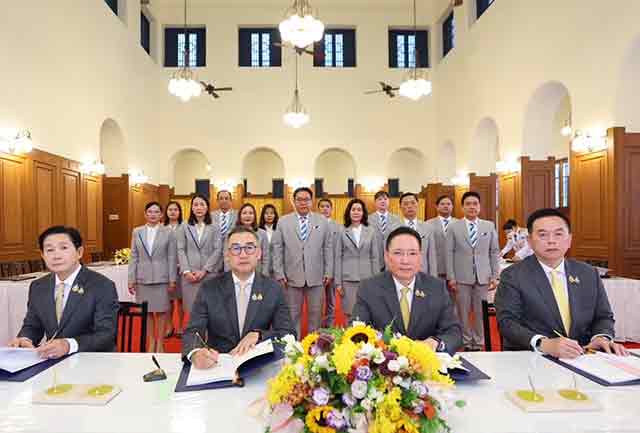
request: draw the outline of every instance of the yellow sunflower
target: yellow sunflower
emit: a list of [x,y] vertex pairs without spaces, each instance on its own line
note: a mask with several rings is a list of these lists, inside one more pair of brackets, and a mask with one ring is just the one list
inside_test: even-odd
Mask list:
[[277,376],[268,381],[268,387],[267,398],[271,405],[275,405],[285,400],[293,390],[296,384],[300,382],[297,376],[293,365],[289,364],[284,367]]
[[341,343],[334,347],[332,359],[338,374],[346,375],[350,372],[355,360],[355,357],[360,347],[348,339],[343,339]]
[[369,326],[361,324],[362,325],[355,325],[350,328],[346,329],[343,335],[343,342],[346,339],[350,340],[354,343],[358,343],[362,342],[367,343],[374,345],[377,339],[377,334],[375,330]]
[[316,333],[313,333],[309,334],[303,339],[301,343],[303,347],[304,354],[307,355],[311,355],[310,350],[313,345],[318,340],[319,336],[320,335]]
[[418,433],[418,429],[414,423],[410,418],[406,417],[405,417],[401,419],[396,423],[397,433]]
[[391,340],[391,347],[395,349],[399,355],[404,356],[409,359],[411,363],[417,363],[421,372],[429,380],[448,385],[453,384],[453,380],[447,375],[440,373],[440,361],[434,351],[424,343],[415,341],[405,336],[402,336]]
[[306,423],[306,427],[313,433],[334,433],[337,431],[335,429],[328,426],[324,425],[329,414],[334,408],[330,406],[318,406],[308,412],[305,419]]

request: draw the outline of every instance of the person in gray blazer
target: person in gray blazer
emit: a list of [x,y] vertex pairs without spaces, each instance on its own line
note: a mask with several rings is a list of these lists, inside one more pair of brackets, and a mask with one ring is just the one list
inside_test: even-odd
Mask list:
[[540,209],[530,214],[527,225],[530,236],[530,244],[534,254],[511,266],[502,272],[495,300],[498,323],[506,350],[533,350],[561,358],[574,358],[584,353],[584,349],[592,349],[620,355],[628,355],[624,346],[614,343],[614,316],[600,277],[593,267],[585,263],[565,258],[565,254],[571,245],[571,231],[569,219],[556,209]]
[[313,332],[321,326],[322,310],[325,294],[325,287],[332,283],[333,271],[333,248],[330,228],[326,219],[321,215],[310,212],[313,194],[310,188],[300,187],[294,191],[293,197],[295,212],[284,216],[279,220],[277,228],[272,240],[272,258],[275,276],[285,289],[285,293],[288,301],[292,318],[300,337],[302,305],[306,294],[308,303],[308,331]]
[[[101,352],[114,351],[116,346],[118,297],[114,283],[104,276],[81,265],[80,261],[84,252],[81,235],[76,228],[62,226],[53,226],[44,231],[38,238],[38,243],[42,257],[51,273],[30,283],[26,315],[21,328],[16,338],[8,344],[12,347],[34,348],[38,343],[37,352],[42,359],[54,359],[76,352]],[[41,342],[45,338],[46,342]]]
[[352,199],[346,207],[344,215],[344,226],[338,234],[335,250],[335,281],[336,291],[340,294],[342,302],[342,308],[347,324],[351,321],[352,311],[354,307],[360,282],[378,273],[380,269],[377,240],[374,229],[368,224],[368,213],[365,203],[359,199]]
[[183,295],[183,307],[185,312],[190,312],[198,290],[204,280],[212,278],[222,272],[222,242],[219,227],[212,223],[209,211],[209,203],[207,197],[197,194],[192,197],[191,204],[191,213],[187,224],[183,224],[182,228],[176,233],[178,256],[181,275],[181,283]]
[[384,259],[388,270],[361,282],[352,316],[354,321],[362,321],[381,331],[387,326],[391,324],[394,332],[401,333],[415,340],[421,340],[434,350],[455,353],[462,344],[461,327],[455,315],[452,302],[447,292],[444,281],[419,271],[421,264],[421,237],[415,230],[404,226],[396,229],[389,234],[386,245]]
[[162,216],[162,206],[156,201],[148,203],[145,207],[145,217],[147,224],[134,228],[132,233],[131,256],[128,266],[128,282],[129,292],[136,297],[138,303],[147,302],[148,306],[147,322],[148,344],[149,352],[164,352],[165,314],[170,309],[169,296],[169,290],[175,290],[177,269],[175,265],[177,258],[177,250],[174,232],[160,223]]
[[385,263],[382,259],[384,255],[385,243],[388,234],[396,228],[402,225],[402,223],[399,217],[389,212],[389,195],[385,190],[380,190],[374,194],[374,200],[376,211],[369,216],[369,223],[374,229],[376,235],[381,267],[380,271],[384,270]]
[[[236,222],[236,227],[241,226],[255,231],[258,237],[261,251],[261,257],[258,261],[257,272],[266,277],[270,277],[270,271],[271,267],[270,260],[270,245],[266,231],[258,227],[255,207],[249,203],[245,203],[240,208],[238,212],[238,218]],[[225,272],[230,271],[229,264],[225,259]]]
[[[231,192],[227,190],[221,190],[217,192],[216,199],[218,209],[212,212],[211,213],[211,222],[219,228],[222,244],[226,239],[228,234],[236,225],[238,213],[232,208],[233,204],[233,198]],[[216,269],[223,269],[223,255],[221,254],[219,258],[220,262],[216,264]]]
[[[258,343],[271,338],[279,338],[295,333],[283,289],[276,281],[262,276],[256,270],[261,252],[258,238],[254,230],[243,227],[234,227],[230,233],[226,245],[225,255],[231,270],[214,279],[208,280],[203,284],[194,304],[189,324],[183,337],[183,358],[185,362],[192,362],[195,368],[209,368],[216,364],[218,353],[230,353],[236,355],[243,355]],[[204,347],[203,338],[211,349]]]
[[447,195],[443,195],[438,197],[435,204],[438,215],[437,216],[426,221],[426,223],[430,228],[435,240],[435,248],[437,259],[438,276],[443,279],[447,279],[446,252],[446,234],[450,223],[458,220],[452,216],[453,208],[453,200]]
[[[327,220],[331,234],[332,243],[335,247],[337,237],[341,229],[341,227],[336,221],[331,218],[333,211],[333,204],[328,198],[323,198],[318,200],[317,206],[319,211]],[[333,327],[335,320],[335,289],[336,291],[335,281],[325,287],[326,291],[325,296],[326,302],[322,323],[322,327]],[[333,266],[335,271],[336,264],[335,250],[333,252]]]
[[[480,210],[480,195],[473,191],[468,191],[463,196],[461,201],[465,218],[450,223],[447,232],[446,240],[447,262],[447,277],[450,290],[455,292],[461,321],[463,325],[463,338],[466,350],[481,350],[484,346],[484,333],[482,319],[482,300],[486,299],[489,288],[495,287],[500,272],[498,259],[499,253],[498,236],[493,222],[478,218]],[[469,313],[473,310],[473,324],[469,318]]]
[[[175,335],[181,336],[184,325],[184,319],[182,303],[182,293],[181,282],[177,252],[177,239],[176,242],[176,254],[175,261],[173,265],[176,269],[176,286],[173,290],[169,286],[169,291],[170,307],[166,314],[166,322],[165,338],[169,338]],[[183,220],[182,208],[179,202],[175,201],[170,201],[165,209],[164,222],[164,226],[173,232],[174,236],[182,226]],[[174,327],[173,319],[176,314],[178,317],[178,324]]]
[[421,271],[432,276],[437,277],[438,273],[436,246],[434,237],[431,226],[422,221],[418,221],[418,211],[419,199],[417,194],[409,192],[404,192],[400,198],[400,206],[402,214],[402,224],[417,231],[420,235],[422,239],[422,254]]

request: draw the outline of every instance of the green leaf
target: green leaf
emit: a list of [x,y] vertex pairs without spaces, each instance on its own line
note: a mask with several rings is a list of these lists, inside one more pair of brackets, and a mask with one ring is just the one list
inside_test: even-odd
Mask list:
[[417,398],[418,400],[418,395],[415,391],[408,389],[410,390],[403,389],[402,391],[400,403],[401,407],[406,408],[413,408],[412,404]]
[[466,401],[462,400],[458,400],[455,402],[455,406],[459,408],[464,408],[466,405]]
[[389,345],[391,340],[393,337],[393,325],[395,318],[384,328],[383,336],[383,340],[385,344]]

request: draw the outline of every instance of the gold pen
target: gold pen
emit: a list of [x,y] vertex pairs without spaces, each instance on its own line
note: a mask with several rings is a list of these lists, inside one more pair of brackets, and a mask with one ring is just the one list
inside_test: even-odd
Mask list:
[[196,337],[197,336],[204,347],[205,348],[209,350],[211,350],[211,348],[209,346],[197,331],[195,333]]

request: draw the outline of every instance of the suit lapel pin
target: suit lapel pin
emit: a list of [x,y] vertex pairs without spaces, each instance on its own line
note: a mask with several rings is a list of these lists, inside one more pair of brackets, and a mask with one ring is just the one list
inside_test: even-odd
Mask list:
[[254,301],[261,301],[263,300],[263,296],[262,293],[254,293],[251,299]]
[[84,288],[77,285],[76,285],[71,288],[71,291],[80,295],[83,295],[84,293]]
[[570,276],[569,277],[569,282],[573,284],[580,284],[580,281],[578,277]]
[[420,290],[416,290],[416,297],[420,298],[424,298],[425,297],[425,293],[424,292]]

